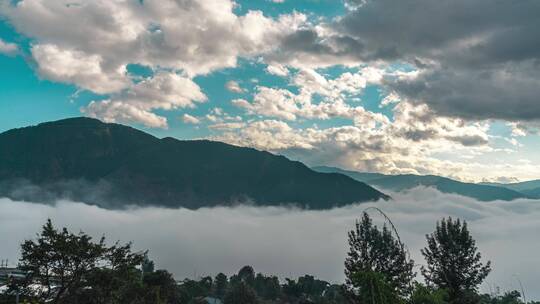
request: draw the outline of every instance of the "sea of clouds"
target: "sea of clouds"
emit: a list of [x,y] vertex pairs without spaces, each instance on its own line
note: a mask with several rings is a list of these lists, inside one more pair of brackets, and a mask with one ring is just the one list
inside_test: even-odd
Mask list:
[[[214,275],[219,272],[234,273],[244,265],[252,265],[257,272],[277,275],[281,278],[311,274],[331,282],[343,282],[343,263],[347,250],[347,231],[353,228],[355,221],[367,207],[375,206],[381,209],[391,218],[418,265],[416,271],[424,262],[419,250],[425,246],[425,234],[433,232],[436,221],[447,215],[466,219],[485,260],[492,260],[493,270],[480,291],[488,293],[499,287],[501,291],[519,289],[518,277],[522,282],[528,298],[540,299],[540,200],[517,200],[510,202],[479,202],[469,198],[441,193],[433,189],[418,188],[405,193],[392,193],[393,200],[352,206],[323,211],[310,211],[286,208],[244,206],[200,209],[196,210],[151,208],[136,208],[124,210],[109,210],[76,202],[60,201],[53,205],[39,204],[0,198],[0,258],[9,260],[13,263],[18,257],[20,243],[25,239],[34,238],[47,218],[51,218],[56,226],[65,226],[74,231],[84,231],[96,237],[106,235],[109,241],[133,241],[135,250],[149,250],[150,257],[155,260],[158,268],[165,268],[174,273],[177,279]],[[380,225],[385,221],[375,212],[369,211]]]

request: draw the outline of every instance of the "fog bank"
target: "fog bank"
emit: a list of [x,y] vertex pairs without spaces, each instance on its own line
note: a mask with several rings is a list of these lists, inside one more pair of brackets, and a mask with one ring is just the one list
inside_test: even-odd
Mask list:
[[[59,201],[54,206],[0,199],[0,258],[15,261],[18,257],[19,245],[24,239],[33,238],[48,217],[58,226],[65,226],[74,231],[82,230],[96,237],[105,234],[109,241],[134,241],[134,249],[148,249],[158,268],[165,268],[174,273],[178,279],[235,272],[244,265],[253,265],[256,271],[286,277],[294,277],[305,274],[311,274],[326,280],[340,283],[343,279],[343,262],[347,249],[347,232],[364,209],[370,206],[378,206],[391,218],[418,265],[424,263],[419,251],[425,244],[425,234],[433,231],[436,221],[445,216],[459,217],[467,220],[484,258],[492,260],[494,270],[482,288],[483,293],[499,285],[501,290],[519,289],[515,275],[519,276],[524,285],[528,298],[540,299],[540,286],[538,282],[540,271],[540,235],[540,200],[518,200],[510,202],[478,202],[473,199],[441,193],[432,189],[418,188],[406,193],[391,193],[393,201],[364,204],[324,211],[309,211],[285,208],[240,206],[232,208],[215,208],[195,210],[151,208],[137,208],[126,210],[109,210],[74,202]],[[375,213],[370,213],[381,223],[381,217]]]

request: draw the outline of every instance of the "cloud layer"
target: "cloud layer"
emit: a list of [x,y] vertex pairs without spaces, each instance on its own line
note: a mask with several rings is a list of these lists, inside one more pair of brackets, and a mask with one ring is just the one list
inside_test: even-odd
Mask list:
[[[0,39],[0,53],[25,56],[41,78],[77,86],[74,100],[78,101],[79,90],[92,91],[92,99],[80,98],[82,114],[103,120],[166,129],[172,125],[187,128],[170,133],[217,139],[281,153],[314,165],[333,165],[355,170],[396,173],[437,174],[468,181],[539,178],[540,159],[533,151],[540,147],[535,134],[540,134],[540,34],[540,5],[538,1],[455,0],[450,3],[428,0],[357,0],[335,1],[342,15],[321,15],[321,11],[288,10],[282,5],[271,4],[273,9],[244,9],[250,2],[226,0],[148,0],[106,1],[26,0],[18,1],[0,0],[0,15],[16,32],[14,41],[29,41],[20,46]],[[131,71],[133,67],[149,70],[144,76]]]
[[540,39],[538,34],[540,3],[530,0],[516,2],[483,0],[477,1],[458,0],[450,3],[426,0],[407,0],[398,2],[390,0],[351,0],[349,4],[349,12],[333,21],[291,33],[283,42],[280,53],[274,54],[275,60],[298,66],[330,66],[338,63],[351,64],[378,62],[392,62],[409,63],[422,71],[418,78],[405,82],[387,82],[388,86],[418,103],[426,103],[440,114],[471,119],[503,119],[512,121],[540,119],[540,109],[538,101],[539,89]]
[[[181,86],[194,76],[209,73],[216,70],[236,66],[238,57],[251,57],[271,49],[281,37],[294,30],[305,21],[305,16],[298,14],[284,15],[277,19],[268,18],[259,11],[251,11],[241,16],[234,14],[235,3],[229,0],[203,1],[196,0],[188,1],[84,1],[77,3],[68,3],[62,0],[47,1],[20,1],[16,3],[0,1],[1,15],[6,18],[23,34],[35,40],[30,49],[31,55],[36,64],[39,75],[50,80],[72,84],[99,94],[115,93],[123,96],[118,100],[95,101],[82,111],[88,115],[98,117],[111,122],[137,122],[150,127],[167,127],[167,119],[151,111],[157,109],[171,110],[191,102],[183,100],[184,96],[175,96],[166,91],[161,95],[152,93],[152,98],[141,92],[141,85],[128,75],[126,67],[131,63],[150,67],[155,71],[165,70],[171,75],[177,73],[182,74],[176,80]],[[187,96],[198,93],[201,89],[192,82],[189,87],[181,87]],[[163,81],[163,73],[158,73],[145,83],[153,87]],[[0,52],[12,52],[13,46],[0,41]],[[200,100],[197,95],[192,101]],[[124,98],[126,94],[133,98]]]
[[[503,290],[519,288],[514,274],[518,275],[524,284],[529,298],[540,299],[540,293],[536,284],[540,266],[537,256],[540,246],[537,234],[540,228],[540,202],[530,200],[520,200],[509,202],[480,203],[467,198],[439,193],[435,190],[419,188],[407,193],[393,194],[394,201],[364,204],[326,211],[305,211],[282,208],[259,208],[244,206],[228,208],[201,209],[196,211],[149,208],[124,211],[111,211],[78,203],[60,202],[55,206],[0,200],[4,208],[0,216],[0,256],[15,261],[18,251],[18,246],[23,239],[34,237],[48,216],[58,225],[65,225],[75,231],[81,229],[97,237],[106,234],[110,240],[134,241],[136,249],[149,249],[158,266],[169,269],[179,278],[207,275],[214,275],[218,272],[233,273],[246,264],[252,264],[257,271],[276,274],[283,278],[310,273],[330,281],[341,282],[343,278],[343,262],[346,252],[346,234],[365,208],[373,205],[382,209],[393,220],[417,263],[424,263],[418,251],[425,245],[424,235],[433,231],[436,220],[449,215],[466,219],[485,259],[492,260],[494,270],[482,287],[482,292],[489,292],[495,286],[500,286]],[[374,213],[374,217],[382,224],[382,220]]]

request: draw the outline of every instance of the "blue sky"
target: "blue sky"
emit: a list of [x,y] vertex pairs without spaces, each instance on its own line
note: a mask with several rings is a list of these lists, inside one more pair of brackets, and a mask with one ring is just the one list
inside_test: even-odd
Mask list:
[[[218,0],[212,4],[194,0],[179,6],[173,2],[139,1],[13,1],[0,0],[0,131],[68,117],[85,116],[135,126],[160,137],[171,136],[182,139],[207,138],[274,152],[315,165],[329,165],[355,170],[394,173],[438,174],[464,180],[513,181],[540,178],[540,164],[538,132],[540,117],[534,97],[538,89],[530,63],[540,59],[523,51],[529,44],[514,42],[503,59],[484,51],[493,41],[486,40],[484,29],[473,24],[463,30],[441,20],[433,20],[440,37],[428,38],[409,16],[396,9],[388,10],[389,0],[367,2],[317,0],[245,1]],[[526,19],[508,15],[509,25],[526,37],[533,37]],[[492,31],[503,35],[507,29],[495,22],[496,17],[486,13],[478,16],[478,23],[490,24]],[[474,60],[454,52],[454,46],[470,38]],[[456,5],[456,14],[467,16],[466,9]],[[478,75],[494,75],[478,78],[478,85],[469,86]]]

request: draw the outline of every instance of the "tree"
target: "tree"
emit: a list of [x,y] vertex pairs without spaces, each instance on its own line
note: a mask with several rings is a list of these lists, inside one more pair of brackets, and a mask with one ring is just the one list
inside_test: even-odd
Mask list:
[[483,264],[474,240],[470,234],[466,222],[462,222],[458,219],[454,221],[450,216],[449,218],[437,223],[436,230],[431,234],[426,236],[428,246],[421,251],[427,262],[427,267],[421,267],[422,274],[425,278],[427,283],[438,288],[448,290],[450,303],[464,303],[464,297],[475,293],[478,287],[491,271],[490,262]]
[[[49,219],[43,227],[36,240],[27,240],[21,246],[20,269],[29,273],[24,290],[24,294],[36,297],[40,302],[57,303],[79,303],[78,298],[90,292],[98,294],[98,287],[104,287],[108,289],[100,291],[103,296],[112,297],[113,293],[117,293],[121,290],[121,286],[126,285],[133,276],[133,272],[138,272],[136,266],[140,265],[145,253],[131,253],[131,244],[107,246],[103,237],[96,243],[90,236],[82,232],[75,234],[71,233],[65,228],[57,230]],[[93,286],[97,277],[109,282],[107,285]],[[43,287],[34,290],[28,287],[35,282]],[[84,302],[88,302],[86,298]]]
[[372,271],[367,272],[356,272],[351,277],[352,284],[359,290],[355,298],[355,303],[370,304],[398,304],[403,302],[393,287],[385,278],[382,274]]
[[187,303],[192,300],[199,298],[204,298],[212,293],[212,279],[209,277],[205,277],[198,281],[186,279],[182,282],[178,289],[183,303]]
[[312,276],[308,275],[303,275],[305,276],[299,277],[297,281],[289,279],[286,279],[286,283],[283,287],[283,293],[290,299],[297,299],[301,301],[310,302],[322,300],[325,293],[330,285],[328,282],[316,279]]
[[410,304],[448,304],[447,300],[448,296],[447,292],[443,290],[436,290],[417,283],[411,296]]
[[247,284],[252,287],[255,279],[255,272],[252,266],[251,266],[248,265],[243,267],[239,270],[238,275],[239,280]]
[[145,254],[143,260],[141,264],[141,269],[143,273],[143,274],[150,273],[154,272],[155,268],[154,262],[153,261],[149,259],[147,254]]
[[[503,294],[504,295],[499,295],[495,296],[486,294],[481,296],[480,299],[480,304],[523,304],[521,293],[515,290],[513,291],[508,291]],[[528,301],[527,304],[540,304],[540,302],[534,301]]]
[[228,291],[224,298],[224,304],[255,304],[259,303],[257,296],[254,290],[244,282],[239,282],[241,283],[236,284],[232,289]]
[[322,304],[332,304],[347,303],[347,300],[343,292],[343,285],[334,284],[327,286],[327,287],[324,293],[323,297],[319,302]]
[[350,249],[345,262],[346,289],[351,297],[355,298],[359,288],[355,284],[354,274],[371,272],[380,274],[379,278],[386,281],[395,292],[400,295],[407,295],[410,291],[411,282],[414,275],[413,271],[414,261],[408,258],[402,243],[395,239],[391,232],[385,224],[381,231],[373,224],[372,220],[365,211],[361,221],[356,223],[355,229],[348,233]]
[[176,282],[171,273],[165,270],[158,270],[156,271],[144,274],[143,281],[146,290],[146,298],[149,299],[148,303],[180,303]]
[[258,296],[266,300],[276,300],[281,294],[281,287],[278,278],[274,276],[266,276],[260,273],[258,273],[255,279],[254,284],[254,288]]
[[214,281],[214,294],[217,298],[222,299],[223,299],[228,287],[228,280],[226,275],[222,273],[219,273],[216,277]]

